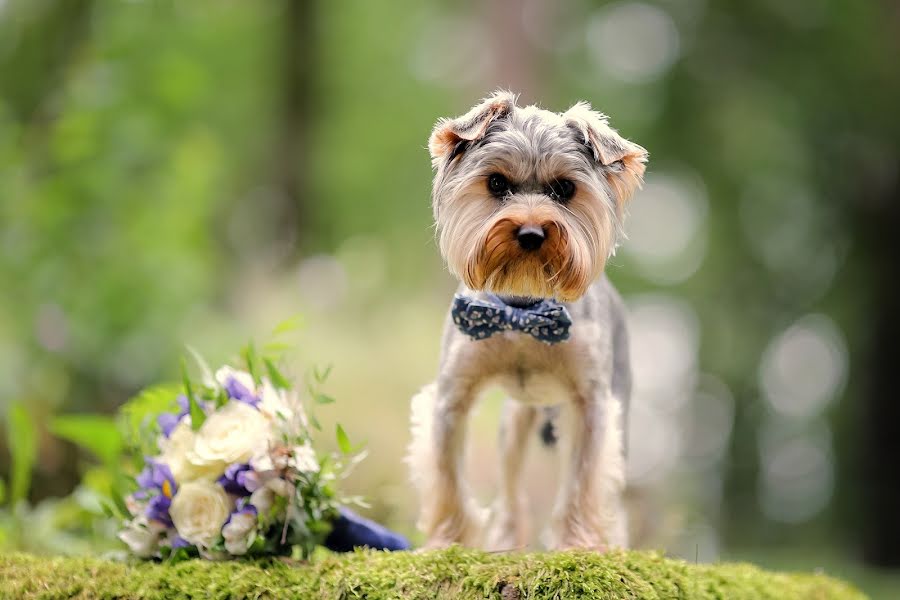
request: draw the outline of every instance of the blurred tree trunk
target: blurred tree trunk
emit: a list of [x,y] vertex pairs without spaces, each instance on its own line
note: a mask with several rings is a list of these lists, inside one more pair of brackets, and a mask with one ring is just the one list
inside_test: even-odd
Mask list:
[[862,440],[865,447],[862,454],[863,508],[861,517],[864,554],[867,561],[875,565],[887,567],[900,567],[900,480],[894,460],[900,460],[900,400],[898,396],[898,372],[900,368],[900,270],[897,265],[900,254],[900,163],[897,163],[893,184],[887,194],[877,199],[868,215],[864,238],[872,265],[874,304],[871,308],[872,337],[866,363],[868,367]]
[[282,229],[276,237],[287,245],[286,254],[291,254],[297,247],[298,236],[302,236],[304,230],[311,226],[309,221],[312,205],[309,166],[309,154],[313,106],[316,52],[316,3],[312,0],[285,0],[284,11],[282,59],[282,89],[279,125],[276,142],[275,171],[275,184],[282,197],[280,225]]
[[[537,101],[540,97],[540,91],[534,82],[542,81],[539,57],[524,28],[523,17],[523,0],[499,0],[482,4],[491,34],[488,39],[494,56],[493,71],[489,75],[488,85],[494,88],[502,87],[523,95],[522,100],[528,103]],[[546,9],[549,19],[552,8]]]

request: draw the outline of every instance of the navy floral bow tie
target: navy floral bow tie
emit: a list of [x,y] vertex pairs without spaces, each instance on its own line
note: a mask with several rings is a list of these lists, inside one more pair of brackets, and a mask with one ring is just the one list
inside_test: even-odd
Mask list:
[[568,339],[572,322],[568,310],[561,304],[552,300],[544,299],[531,306],[520,308],[506,304],[499,298],[492,295],[487,298],[475,298],[458,294],[454,298],[451,314],[454,322],[461,332],[476,340],[486,339],[499,332],[506,331],[518,331],[532,336],[538,340],[550,344],[558,343]]

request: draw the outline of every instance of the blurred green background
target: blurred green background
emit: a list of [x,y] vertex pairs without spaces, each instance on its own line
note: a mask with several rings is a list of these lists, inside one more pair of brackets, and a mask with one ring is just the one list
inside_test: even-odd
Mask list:
[[[616,128],[651,151],[646,186],[630,206],[629,237],[607,271],[629,301],[636,386],[630,424],[629,491],[637,543],[693,560],[749,559],[771,567],[826,570],[857,582],[877,598],[900,594],[900,479],[900,411],[892,375],[898,363],[900,223],[900,8],[886,0],[744,0],[405,2],[0,0],[0,415],[9,413],[0,442],[0,479],[9,475],[19,402],[37,425],[37,464],[27,503],[0,508],[0,547],[75,552],[97,548],[110,527],[84,517],[97,503],[79,482],[95,460],[48,431],[53,414],[111,412],[139,388],[174,377],[186,342],[215,362],[225,361],[248,337],[264,337],[276,323],[299,313],[305,318],[291,359],[298,377],[311,365],[334,364],[328,392],[339,400],[329,413],[372,453],[347,485],[372,499],[371,515],[412,534],[416,506],[403,464],[409,398],[435,374],[441,322],[454,286],[432,240],[427,137],[437,117],[459,115],[497,86],[521,92],[521,101],[561,111],[582,98],[609,115]],[[536,448],[528,477],[537,517],[545,516],[555,483],[552,454]],[[499,397],[489,393],[475,422],[472,454],[493,458]],[[472,464],[472,477],[484,497],[490,496],[496,462],[484,459]],[[25,521],[30,534],[10,534]]]

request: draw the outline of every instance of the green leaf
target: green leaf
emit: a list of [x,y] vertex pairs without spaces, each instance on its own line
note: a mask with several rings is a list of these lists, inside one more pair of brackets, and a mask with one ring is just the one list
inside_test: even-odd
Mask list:
[[256,385],[260,385],[261,381],[258,365],[258,357],[253,343],[251,341],[243,350],[242,355],[248,371],[252,377]]
[[168,557],[166,557],[166,562],[171,565],[191,559],[191,554],[188,548],[182,547],[180,548],[174,549]]
[[303,321],[302,317],[298,315],[299,316],[292,317],[278,324],[273,330],[272,335],[276,336],[299,329],[303,325]]
[[329,364],[323,371],[319,371],[318,367],[314,367],[313,372],[314,377],[316,382],[320,384],[325,382],[331,372],[333,365]]
[[321,432],[322,430],[321,424],[312,412],[311,411],[308,415],[311,424],[316,430]]
[[272,341],[263,345],[263,350],[266,355],[275,358],[279,357],[295,346],[292,344],[282,342]]
[[352,451],[352,446],[348,437],[346,433],[340,424],[336,424],[336,437],[338,445],[342,453],[347,454]]
[[120,518],[130,518],[130,512],[123,496],[119,490],[114,486],[110,493],[110,496],[112,500]]
[[215,397],[215,403],[217,409],[222,407],[227,403],[229,399],[227,393],[223,390],[220,389],[217,393]]
[[0,478],[0,505],[1,503],[2,505],[6,498],[6,484],[4,480]]
[[280,372],[274,364],[269,358],[263,358],[270,379],[275,387],[287,390],[291,389],[291,384]]
[[119,517],[113,509],[108,502],[102,501],[101,500],[100,505],[102,513],[108,518]]
[[189,405],[192,430],[197,431],[200,429],[206,418],[206,415],[194,396],[189,396]]
[[182,380],[189,402],[189,410],[191,418],[192,429],[195,431],[199,430],[206,418],[206,416],[198,402],[194,394],[193,389],[188,374],[185,360],[182,358],[181,362]]
[[215,383],[215,379],[212,371],[207,363],[200,353],[190,345],[185,345],[186,348],[190,353],[200,369],[204,384],[208,382]]
[[113,467],[119,463],[124,444],[121,434],[113,417],[101,415],[62,415],[51,419],[49,430],[56,436],[69,441],[91,452],[106,465]]
[[322,393],[317,393],[314,397],[315,402],[319,404],[330,404],[335,402],[334,398]]
[[10,503],[14,506],[21,500],[26,498],[31,482],[32,471],[36,458],[38,439],[33,419],[24,406],[19,401],[10,405],[7,416],[7,433],[11,458],[10,493]]
[[177,396],[183,391],[182,386],[176,383],[164,383],[147,388],[121,406],[119,410],[119,421],[125,438],[129,440],[137,439],[149,425],[155,425],[155,419],[160,413],[172,410],[175,405]]

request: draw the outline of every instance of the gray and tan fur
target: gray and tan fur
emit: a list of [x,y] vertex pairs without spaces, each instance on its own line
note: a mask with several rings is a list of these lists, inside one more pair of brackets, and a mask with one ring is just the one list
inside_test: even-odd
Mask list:
[[[408,460],[421,502],[419,526],[426,534],[429,548],[456,543],[499,550],[523,547],[529,541],[526,502],[519,487],[526,445],[534,438],[540,406],[562,406],[561,443],[562,479],[550,526],[550,547],[607,549],[627,546],[626,517],[623,506],[624,471],[623,420],[631,386],[623,303],[602,271],[621,234],[625,205],[642,180],[647,152],[610,129],[606,118],[581,102],[562,114],[531,107],[517,107],[515,95],[498,91],[460,118],[439,120],[428,143],[434,166],[433,206],[440,248],[451,272],[461,280],[459,293],[477,295],[492,291],[510,304],[551,297],[566,303],[573,320],[570,340],[550,346],[519,332],[504,332],[476,342],[460,332],[449,317],[445,323],[438,377],[412,399],[412,439]],[[513,398],[504,404],[501,428],[501,476],[497,500],[489,511],[478,506],[469,493],[462,471],[468,415],[481,390],[497,384]],[[540,245],[522,243],[523,231],[539,232]],[[571,182],[574,187],[560,187],[560,182]]]

